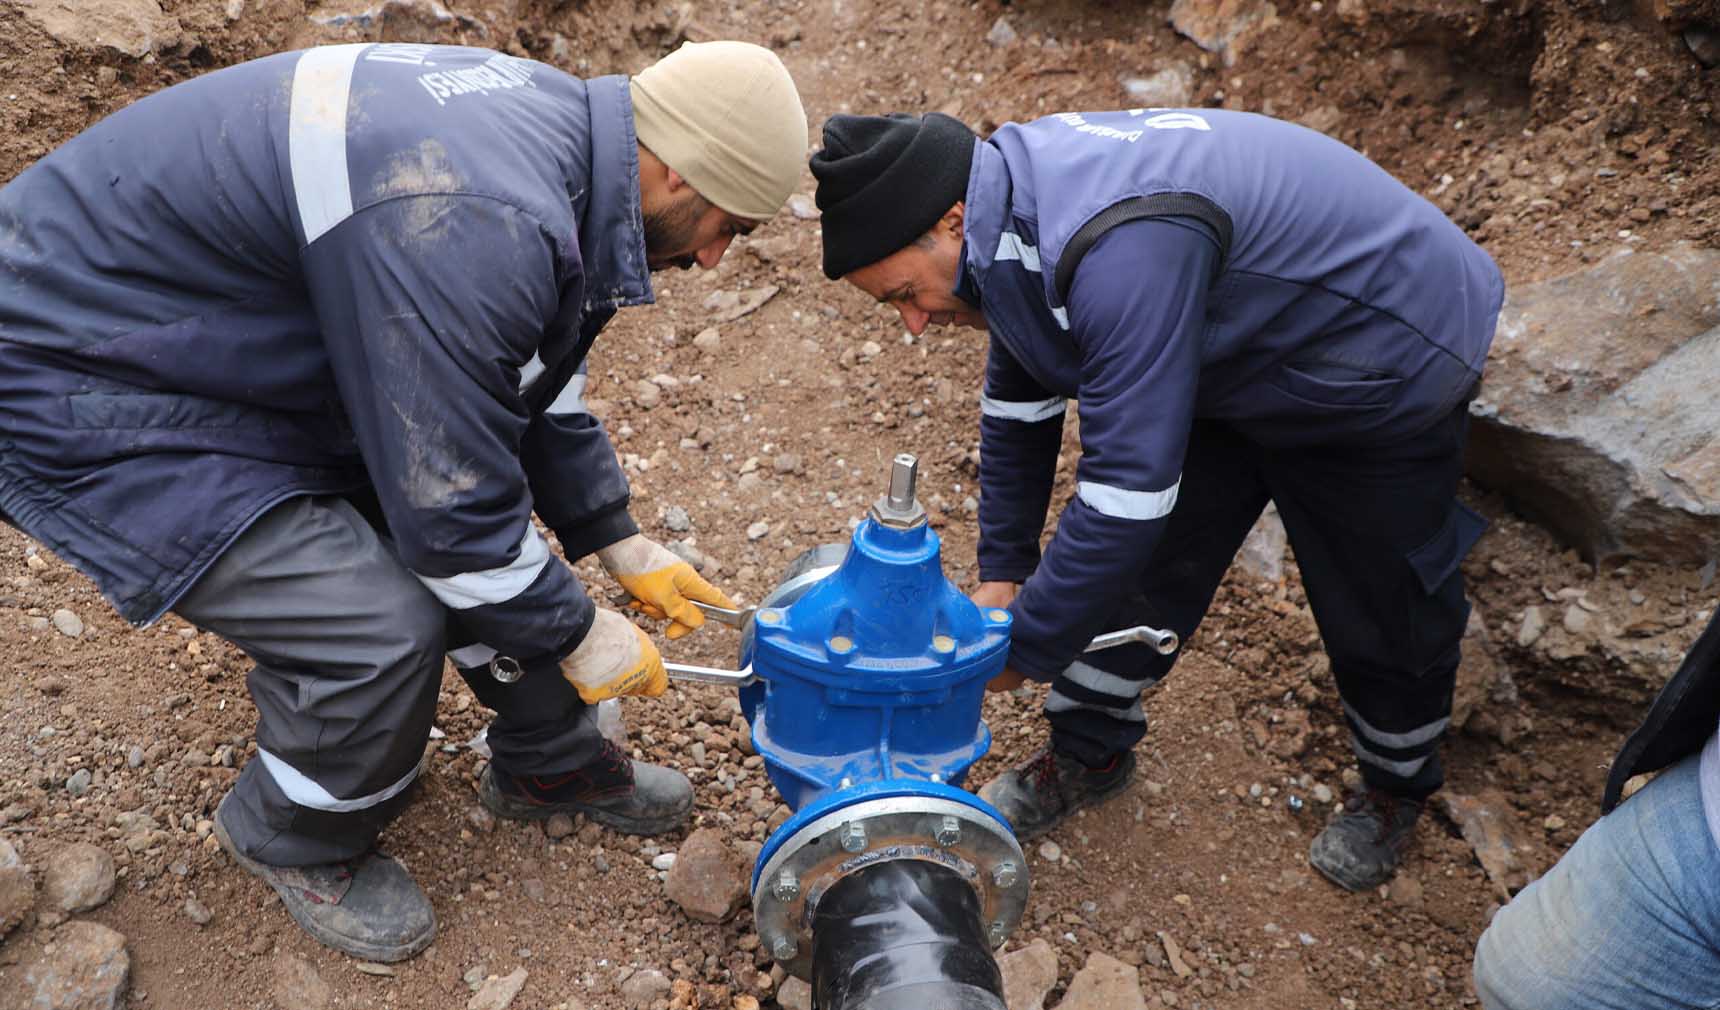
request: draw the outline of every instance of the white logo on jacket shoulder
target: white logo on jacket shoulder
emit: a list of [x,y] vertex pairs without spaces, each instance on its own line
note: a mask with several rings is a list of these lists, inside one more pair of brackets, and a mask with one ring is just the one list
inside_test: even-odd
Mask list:
[[416,80],[441,105],[446,105],[449,98],[472,93],[487,95],[492,91],[503,91],[525,86],[535,87],[531,80],[534,64],[530,61],[497,53],[478,66],[439,71],[420,75]]
[[[1176,129],[1194,129],[1208,132],[1213,128],[1206,119],[1194,113],[1182,112],[1163,112],[1142,122],[1142,126],[1155,129],[1167,130]],[[1132,117],[1138,117],[1157,110],[1151,109],[1129,109],[1128,114]]]

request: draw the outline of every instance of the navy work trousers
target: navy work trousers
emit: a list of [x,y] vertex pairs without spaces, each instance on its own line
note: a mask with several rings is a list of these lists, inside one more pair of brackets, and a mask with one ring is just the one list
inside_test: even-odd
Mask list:
[[[1335,678],[1365,782],[1397,794],[1424,797],[1443,782],[1436,746],[1448,723],[1460,646],[1468,614],[1459,562],[1485,528],[1485,521],[1456,500],[1467,422],[1466,403],[1419,436],[1391,445],[1285,449],[1263,445],[1229,424],[1197,421],[1193,427],[1178,500],[1149,570],[1112,620],[1115,628],[1143,622],[1171,628],[1189,642],[1250,528],[1271,500],[1282,518]],[[1147,731],[1139,692],[1167,675],[1175,660],[1138,645],[1085,656],[1054,680],[1046,705],[1055,747],[1094,766],[1135,745]]]

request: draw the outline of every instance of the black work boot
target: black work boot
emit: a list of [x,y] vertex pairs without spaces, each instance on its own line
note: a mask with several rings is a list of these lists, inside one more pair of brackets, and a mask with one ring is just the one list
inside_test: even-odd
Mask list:
[[681,826],[689,817],[693,806],[693,789],[688,779],[676,770],[631,760],[614,744],[606,740],[597,759],[572,772],[552,777],[514,776],[490,763],[480,780],[480,802],[497,816],[519,820],[544,820],[558,813],[579,814],[629,835],[657,835]]
[[1054,828],[1079,809],[1102,802],[1120,793],[1133,779],[1136,760],[1131,750],[1113,756],[1105,767],[1090,768],[1075,758],[1048,747],[989,782],[978,794],[1008,818],[1018,840],[1030,840]]
[[436,922],[429,899],[400,862],[374,851],[345,862],[295,867],[272,866],[243,855],[230,838],[223,816],[228,802],[225,798],[215,813],[213,831],[221,845],[240,867],[262,879],[276,891],[292,918],[315,940],[363,961],[400,962],[422,951],[435,938]]
[[1376,789],[1369,789],[1362,793],[1348,796],[1339,815],[1327,825],[1311,844],[1309,863],[1329,880],[1352,892],[1373,888],[1391,880],[1411,839],[1424,803]]

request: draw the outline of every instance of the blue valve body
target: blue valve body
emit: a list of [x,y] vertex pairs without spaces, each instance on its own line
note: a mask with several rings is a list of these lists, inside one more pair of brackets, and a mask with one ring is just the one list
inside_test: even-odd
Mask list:
[[1010,618],[1004,610],[981,610],[942,575],[940,538],[926,525],[898,530],[869,518],[860,523],[840,567],[786,607],[760,609],[743,659],[760,679],[740,693],[756,752],[764,758],[768,775],[788,806],[799,812],[810,803],[826,811],[851,800],[837,794],[894,780],[892,788],[912,788],[915,783],[959,785],[969,768],[989,749],[990,734],[980,718],[985,683],[1001,671],[1007,655]]

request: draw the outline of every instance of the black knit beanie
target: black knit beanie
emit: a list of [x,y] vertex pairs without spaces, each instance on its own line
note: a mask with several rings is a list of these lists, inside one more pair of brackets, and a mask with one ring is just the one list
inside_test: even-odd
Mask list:
[[817,180],[816,202],[822,213],[823,271],[834,280],[898,251],[926,233],[951,206],[965,198],[975,136],[961,121],[936,112],[920,117],[904,114],[885,116],[836,115],[824,122],[822,148],[811,157],[810,167]]

